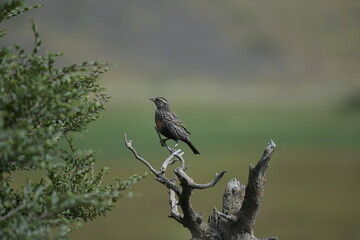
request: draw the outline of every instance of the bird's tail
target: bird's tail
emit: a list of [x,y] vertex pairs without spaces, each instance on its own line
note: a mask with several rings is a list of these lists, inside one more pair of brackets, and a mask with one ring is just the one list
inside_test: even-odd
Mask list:
[[195,147],[189,139],[186,139],[184,142],[190,147],[194,154],[200,154],[200,153]]

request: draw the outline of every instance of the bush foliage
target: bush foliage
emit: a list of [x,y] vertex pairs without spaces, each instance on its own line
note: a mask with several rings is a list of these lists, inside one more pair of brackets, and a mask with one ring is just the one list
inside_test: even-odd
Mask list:
[[[74,134],[85,130],[88,124],[100,117],[100,114],[109,98],[104,89],[98,84],[99,77],[108,70],[108,64],[96,62],[85,62],[65,67],[57,67],[56,60],[62,54],[49,52],[45,54],[39,54],[41,43],[35,23],[31,22],[35,38],[35,45],[31,53],[26,53],[24,49],[17,45],[7,47],[3,46],[0,51],[0,189],[0,239],[66,239],[68,234],[77,222],[92,220],[97,217],[105,214],[119,197],[122,191],[143,177],[134,175],[126,180],[118,179],[112,184],[103,184],[102,181],[107,169],[102,169],[96,172],[93,167],[96,161],[94,152],[90,150],[80,150],[75,147],[73,141]],[[22,1],[17,0],[0,3],[0,25],[4,20],[40,6],[26,7]],[[19,187],[13,173],[20,171],[36,171],[45,173],[38,182],[33,180]],[[0,34],[3,38],[7,29],[2,29]]]

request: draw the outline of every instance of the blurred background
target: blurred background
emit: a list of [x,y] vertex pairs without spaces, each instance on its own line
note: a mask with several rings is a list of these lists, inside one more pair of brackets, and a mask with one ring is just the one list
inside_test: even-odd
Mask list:
[[[259,238],[274,235],[287,240],[316,239],[336,240],[341,239],[360,240],[360,173],[360,2],[355,0],[284,1],[238,0],[221,1],[209,0],[165,0],[43,1],[29,1],[29,4],[45,4],[45,8],[32,11],[7,22],[8,36],[0,41],[5,45],[15,42],[31,50],[34,42],[29,19],[35,19],[43,42],[42,51],[63,52],[60,62],[64,65],[90,60],[104,61],[117,64],[112,70],[104,75],[102,82],[112,99],[101,119],[90,125],[89,132],[79,135],[78,146],[99,150],[97,167],[110,166],[108,182],[115,176],[125,178],[133,174],[143,174],[147,169],[124,147],[123,136],[126,132],[140,154],[158,168],[169,154],[160,145],[153,127],[155,105],[147,98],[159,96],[168,98],[172,107],[192,133],[192,141],[202,154],[195,157],[185,144],[179,144],[185,152],[184,158],[191,166],[187,171],[196,182],[204,183],[213,179],[215,173],[227,169],[227,174],[214,188],[195,192],[192,198],[194,207],[207,218],[214,206],[221,208],[223,191],[228,180],[235,177],[246,185],[249,164],[257,162],[269,140],[273,139],[278,145],[268,170],[264,201],[258,216],[255,234]],[[131,196],[124,196],[107,216],[88,223],[71,234],[72,239],[131,239],[182,240],[191,238],[189,232],[175,221],[167,217],[170,213],[167,190],[150,176],[133,187]]]

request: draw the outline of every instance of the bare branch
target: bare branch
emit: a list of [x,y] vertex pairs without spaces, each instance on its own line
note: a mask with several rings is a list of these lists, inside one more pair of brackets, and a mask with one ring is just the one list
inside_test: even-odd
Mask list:
[[180,149],[178,150],[177,150],[168,157],[164,162],[160,170],[161,174],[165,173],[166,170],[168,166],[173,164],[177,161],[174,158],[174,156],[180,155],[181,157],[183,153],[179,153],[181,152],[181,149]]
[[269,165],[269,162],[273,153],[275,149],[276,145],[271,139],[262,156],[259,161],[255,167],[250,166],[249,170],[249,174],[248,183],[245,190],[245,197],[240,211],[236,214],[239,220],[237,224],[242,232],[246,232],[252,234],[256,219],[258,213],[262,202],[264,190],[265,183],[266,181],[265,172]]
[[169,191],[169,201],[171,208],[171,215],[169,217],[173,218],[180,223],[182,223],[182,220],[183,216],[179,213],[178,208],[178,200],[176,199],[176,195],[174,191],[171,188]]
[[144,159],[138,155],[138,154],[134,147],[133,149],[132,142],[132,140],[128,140],[127,137],[126,133],[124,134],[125,146],[132,151],[136,159],[137,159],[147,166],[150,170],[151,172],[157,176],[161,174],[149,163]]
[[140,156],[138,154],[136,150],[132,145],[132,140],[128,140],[126,134],[124,134],[125,146],[132,151],[136,159],[137,159],[147,166],[152,173],[156,176],[156,180],[163,184],[169,189],[173,189],[178,195],[182,193],[181,192],[180,188],[163,174],[162,172],[158,171],[149,163],[143,158]]
[[276,147],[275,141],[271,140],[270,141],[268,144],[268,145],[264,151],[264,152],[261,158],[257,164],[254,171],[258,172],[258,174],[261,174],[258,177],[261,175],[264,175],[267,168],[268,168],[270,159]]
[[174,171],[177,177],[181,180],[185,180],[188,186],[194,189],[204,189],[212,187],[222,178],[227,171],[223,171],[219,174],[216,173],[215,179],[212,181],[208,183],[204,184],[200,184],[194,183],[193,179],[188,176],[182,168],[176,168]]
[[185,161],[182,156],[184,153],[185,152],[181,152],[181,148],[180,150],[179,148],[180,152],[179,154],[175,152],[174,155],[180,162],[180,166],[184,171],[190,166],[186,166],[185,164]]

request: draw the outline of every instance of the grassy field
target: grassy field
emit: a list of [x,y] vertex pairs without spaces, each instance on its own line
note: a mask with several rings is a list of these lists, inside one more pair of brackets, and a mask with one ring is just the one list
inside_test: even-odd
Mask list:
[[[360,113],[345,111],[339,108],[275,108],[271,109],[238,107],[234,106],[223,107],[176,105],[176,111],[193,134],[191,139],[201,152],[201,156],[194,156],[185,145],[179,145],[185,152],[185,158],[191,166],[187,172],[198,182],[206,182],[212,179],[215,173],[225,169],[229,171],[222,181],[214,188],[196,192],[192,197],[195,208],[207,217],[214,206],[221,208],[222,194],[227,181],[235,177],[245,184],[247,179],[248,164],[257,162],[268,140],[273,139],[278,145],[267,174],[267,183],[264,202],[259,215],[255,232],[258,237],[274,235],[284,239],[298,240],[303,239],[360,239],[359,217],[360,211],[358,204],[360,197],[357,185],[360,179]],[[125,177],[134,174],[141,174],[147,170],[142,164],[134,159],[123,143],[123,133],[126,132],[141,155],[158,167],[167,155],[166,151],[160,147],[153,125],[153,114],[154,106],[150,105],[137,105],[112,107],[105,112],[104,117],[91,126],[89,132],[79,138],[79,145],[100,150],[98,166],[109,166],[111,169],[108,177],[117,176]],[[190,237],[188,231],[171,219],[167,218],[169,211],[167,191],[150,176],[142,182],[134,186],[132,190],[134,194],[133,198],[124,197],[107,217],[85,224],[83,228],[73,233],[74,239],[155,239],[186,239]]]

